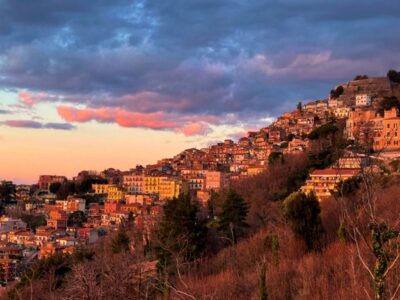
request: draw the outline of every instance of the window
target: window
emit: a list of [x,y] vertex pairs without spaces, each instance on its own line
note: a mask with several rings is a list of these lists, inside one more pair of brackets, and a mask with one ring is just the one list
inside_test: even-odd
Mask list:
[[387,124],[387,128],[390,128],[390,124]]

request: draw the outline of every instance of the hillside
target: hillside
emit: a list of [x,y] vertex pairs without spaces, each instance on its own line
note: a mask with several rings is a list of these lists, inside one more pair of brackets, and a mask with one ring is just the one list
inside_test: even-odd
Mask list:
[[[164,159],[139,171],[170,176],[180,176],[188,180],[199,178],[185,172],[210,170],[230,175],[229,183],[217,189],[193,190],[165,200],[162,207],[154,205],[143,208],[147,214],[132,214],[93,245],[79,245],[72,254],[57,253],[34,263],[15,284],[7,287],[3,299],[265,299],[392,299],[398,299],[400,286],[400,223],[398,219],[400,204],[398,200],[400,159],[384,159],[356,139],[349,139],[347,123],[354,111],[371,111],[372,119],[386,120],[375,113],[381,101],[399,93],[398,85],[380,77],[356,80],[340,85],[344,88],[339,96],[309,103],[285,113],[269,126],[254,132],[236,142],[228,139],[221,143],[202,149],[188,149],[171,158]],[[371,103],[358,107],[355,100],[360,93],[370,96]],[[348,110],[347,118],[335,114],[338,108]],[[351,171],[352,176],[343,178],[344,170]],[[121,176],[114,169],[112,176]],[[337,101],[343,101],[342,106],[338,106]],[[199,195],[207,194],[206,200]]]

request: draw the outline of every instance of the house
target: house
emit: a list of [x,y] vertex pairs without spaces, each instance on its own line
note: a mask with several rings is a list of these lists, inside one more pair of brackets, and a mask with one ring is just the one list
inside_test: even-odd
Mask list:
[[68,216],[66,212],[61,210],[54,210],[50,211],[49,217],[47,221],[47,226],[56,229],[63,229],[65,230],[67,226]]
[[323,200],[324,198],[332,196],[332,192],[337,191],[338,184],[341,182],[358,175],[360,171],[359,169],[339,169],[329,168],[322,170],[317,170],[313,171],[310,175],[310,179],[307,180],[305,184],[301,187],[301,191],[307,194],[313,192],[319,201]]
[[0,232],[4,232],[13,230],[26,229],[27,224],[20,219],[17,219],[5,216],[2,216],[0,219]]
[[400,120],[399,111],[394,107],[389,110],[385,110],[383,118],[380,119],[379,122],[375,122],[375,135],[373,139],[373,151],[391,151],[400,149],[400,134],[399,136]]
[[356,96],[356,105],[357,107],[364,106],[369,106],[371,103],[371,96],[367,94],[359,94],[357,95]]
[[348,139],[352,139],[361,140],[363,135],[367,134],[366,130],[362,130],[367,128],[367,124],[369,124],[375,117],[376,119],[376,114],[375,110],[369,109],[365,109],[357,108],[354,110],[349,112],[348,119],[346,120],[345,135]]

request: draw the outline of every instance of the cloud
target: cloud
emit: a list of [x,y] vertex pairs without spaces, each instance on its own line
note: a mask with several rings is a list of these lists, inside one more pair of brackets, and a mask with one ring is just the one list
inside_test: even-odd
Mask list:
[[41,100],[42,99],[46,97],[46,94],[44,93],[31,93],[25,90],[20,90],[18,94],[19,94],[19,98],[21,103],[26,106],[31,107],[36,104],[40,102]]
[[4,109],[0,109],[0,115],[3,114],[7,114],[12,113],[8,110]]
[[211,129],[209,125],[209,124],[204,123],[200,122],[195,122],[186,125],[178,130],[180,132],[181,132],[186,136],[201,135],[205,135],[213,131]]
[[29,120],[7,120],[0,123],[2,125],[15,128],[20,128],[41,129],[46,129],[65,130],[71,130],[75,128],[72,124],[64,123],[43,123],[35,121]]
[[69,122],[84,122],[95,121],[103,123],[115,123],[122,127],[135,128],[147,128],[157,130],[174,130],[182,133],[187,136],[194,135],[204,135],[210,132],[209,124],[218,124],[219,120],[216,116],[206,115],[188,115],[180,116],[175,114],[162,112],[144,113],[127,111],[119,108],[109,108],[105,107],[101,108],[87,108],[79,109],[74,107],[58,106],[57,110],[60,117]]
[[[177,127],[171,116],[180,120],[193,116],[218,116],[222,120],[226,113],[234,114],[244,122],[251,122],[254,118],[275,116],[304,99],[325,97],[330,89],[339,82],[347,81],[358,74],[383,75],[390,68],[400,68],[400,41],[395,30],[387,30],[397,27],[400,13],[397,0],[388,0],[381,3],[370,0],[364,1],[362,7],[354,0],[344,2],[307,0],[303,1],[292,0],[267,2],[258,0],[236,1],[192,0],[137,1],[121,0],[110,1],[102,0],[93,5],[80,0],[62,1],[41,0],[22,5],[16,1],[6,0],[0,2],[0,88],[20,90],[21,103],[28,107],[40,102],[57,102],[64,106],[82,105],[87,108],[77,118],[91,113],[91,118],[105,122],[116,122],[122,126],[153,128],[183,128],[191,122],[179,121]],[[118,113],[117,117],[110,116],[106,111]]]

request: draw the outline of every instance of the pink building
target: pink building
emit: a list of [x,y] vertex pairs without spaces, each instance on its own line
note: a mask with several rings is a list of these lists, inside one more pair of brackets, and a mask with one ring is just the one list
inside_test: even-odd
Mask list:
[[208,190],[218,190],[222,188],[228,184],[228,178],[225,173],[224,173],[217,171],[205,171],[205,178],[206,176],[205,185],[205,189]]

